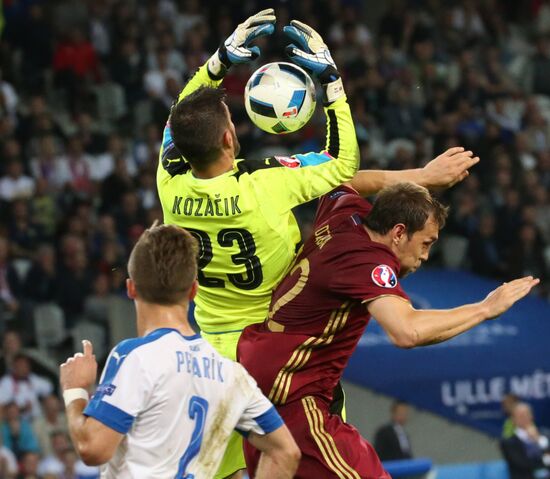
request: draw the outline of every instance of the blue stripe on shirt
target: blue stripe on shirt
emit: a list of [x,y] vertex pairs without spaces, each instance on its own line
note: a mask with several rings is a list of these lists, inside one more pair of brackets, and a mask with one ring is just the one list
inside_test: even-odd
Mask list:
[[86,408],[86,415],[94,418],[110,428],[122,434],[126,434],[131,427],[135,418],[113,405],[103,401],[97,401],[93,402],[90,402]]
[[[273,405],[272,407],[258,417],[254,418],[254,420],[262,430],[264,434],[268,434],[280,428],[284,423],[281,417]],[[234,428],[238,433],[244,437],[247,438],[250,432],[239,428]]]
[[262,414],[254,419],[266,435],[276,430],[281,427],[284,423],[281,417],[273,405],[272,407]]
[[303,154],[298,154],[292,155],[300,161],[300,166],[302,167],[315,166],[332,160],[332,158],[329,154],[324,152],[320,153],[314,152]]

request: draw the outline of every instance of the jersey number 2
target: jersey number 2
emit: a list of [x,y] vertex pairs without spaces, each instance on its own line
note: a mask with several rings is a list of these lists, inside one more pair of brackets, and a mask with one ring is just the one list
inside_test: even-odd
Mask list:
[[194,475],[189,473],[185,473],[188,465],[191,461],[198,453],[201,446],[208,407],[208,401],[202,397],[196,396],[192,396],[190,400],[188,413],[190,418],[195,421],[195,426],[191,436],[190,442],[179,462],[178,472],[175,479],[194,479]]
[[[244,229],[224,229],[218,232],[217,240],[220,246],[225,247],[232,247],[236,241],[240,251],[230,257],[235,265],[244,265],[246,269],[246,274],[227,274],[229,281],[235,286],[240,289],[247,290],[251,290],[260,286],[263,280],[263,274],[261,264],[259,258],[255,255],[256,251],[256,246],[252,234],[248,231]],[[224,287],[225,283],[223,279],[217,278],[207,277],[203,271],[213,258],[212,242],[208,234],[204,231],[193,229],[187,229],[196,238],[199,243],[199,252],[198,265],[199,269],[198,278],[200,285],[206,287],[216,287],[220,288]]]

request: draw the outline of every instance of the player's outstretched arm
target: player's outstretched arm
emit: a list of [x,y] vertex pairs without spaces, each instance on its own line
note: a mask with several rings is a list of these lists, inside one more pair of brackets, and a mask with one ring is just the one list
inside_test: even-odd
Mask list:
[[178,97],[178,102],[201,86],[210,86],[215,87],[219,85],[230,67],[235,64],[249,63],[260,56],[260,48],[250,44],[259,37],[272,34],[275,28],[274,24],[276,20],[274,9],[270,8],[261,11],[247,19],[242,23],[238,25],[234,32],[225,40],[219,48],[210,58],[195,74],[186,85]]
[[106,426],[93,418],[84,416],[83,412],[88,402],[88,391],[95,382],[97,374],[97,365],[91,341],[83,340],[83,353],[77,353],[60,366],[60,382],[65,402],[67,418],[71,439],[83,461],[89,465],[99,465],[107,462],[114,454],[123,437],[122,434]]
[[[222,81],[228,69],[234,64],[244,63],[257,59],[261,52],[257,46],[251,46],[251,42],[262,36],[272,34],[274,30],[275,17],[273,9],[266,9],[250,17],[237,27],[205,64],[198,69],[179,94],[177,103],[198,89],[204,86],[216,88]],[[163,131],[162,145],[159,154],[159,163],[157,180],[159,189],[161,189],[160,178],[164,178],[179,170],[184,163],[183,159],[173,143],[169,119]]]
[[363,196],[368,196],[376,193],[385,187],[402,182],[412,182],[428,188],[449,188],[466,178],[469,174],[469,169],[480,161],[471,151],[467,151],[462,147],[452,147],[431,161],[422,168],[404,170],[400,171],[380,170],[360,170],[348,184]]
[[247,439],[255,448],[262,452],[260,458],[254,479],[289,479],[293,477],[297,469],[301,455],[300,451],[287,427],[284,425],[274,431],[265,435],[250,433]]
[[[320,35],[310,27],[294,19],[289,26],[284,27],[284,33],[294,42],[286,47],[286,51],[291,60],[302,67],[319,80],[323,88],[327,121],[327,137],[325,150],[319,153],[299,154],[287,159],[288,166],[304,166],[308,168],[271,168],[261,175],[266,187],[272,194],[272,203],[278,209],[287,211],[295,206],[327,193],[344,182],[351,180],[357,170],[359,162],[359,149],[350,110],[339,73],[327,47]],[[266,165],[271,166],[271,159],[266,159]]]
[[376,319],[388,335],[391,341],[398,347],[409,348],[428,345],[446,341],[470,329],[484,321],[498,317],[510,308],[518,301],[527,295],[540,281],[531,276],[527,276],[504,284],[492,292],[481,302],[446,310],[415,310],[410,303],[396,296],[383,296],[370,301],[367,306],[369,311]]
[[[287,46],[285,50],[288,57],[315,77],[321,83],[327,121],[327,133],[325,151],[333,158],[338,160],[334,163],[338,166],[335,173],[336,186],[356,172],[358,165],[359,157],[358,146],[353,121],[340,74],[328,48],[323,39],[314,29],[299,21],[293,19],[290,24],[283,29],[285,34],[293,43]],[[307,164],[308,159],[306,155],[302,160]]]

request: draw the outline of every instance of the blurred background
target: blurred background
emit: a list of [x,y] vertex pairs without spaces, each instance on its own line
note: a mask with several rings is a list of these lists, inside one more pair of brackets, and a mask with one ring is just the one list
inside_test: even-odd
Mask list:
[[[317,0],[284,1],[114,0],[1,0],[0,75],[0,378],[0,477],[53,478],[97,477],[97,470],[83,466],[70,446],[57,394],[57,366],[86,337],[93,340],[100,361],[114,344],[134,333],[133,306],[125,297],[126,258],[143,229],[162,216],[154,182],[161,136],[171,104],[184,83],[243,19],[262,8],[275,7],[278,20],[276,35],[258,42],[262,49],[261,64],[232,68],[223,83],[242,147],[241,156],[252,159],[323,149],[325,138],[324,116],[320,107],[309,125],[289,136],[268,135],[255,128],[245,115],[242,94],[251,72],[265,62],[283,60],[282,26],[295,17],[316,28],[326,40],[343,77],[360,144],[362,168],[406,169],[420,167],[449,147],[461,144],[482,158],[465,181],[441,196],[451,207],[450,219],[426,268],[406,281],[406,289],[419,307],[449,307],[480,299],[498,283],[529,273],[542,279],[534,294],[503,317],[446,344],[417,351],[402,351],[390,346],[375,322],[368,329],[347,371],[349,419],[373,442],[381,425],[389,422],[395,398],[414,406],[399,441],[410,457],[427,456],[434,464],[432,478],[503,479],[508,475],[498,447],[506,417],[500,403],[508,393],[531,405],[540,431],[550,430],[549,284],[550,248],[550,1],[544,0]],[[315,203],[296,211],[304,236],[310,235]]]

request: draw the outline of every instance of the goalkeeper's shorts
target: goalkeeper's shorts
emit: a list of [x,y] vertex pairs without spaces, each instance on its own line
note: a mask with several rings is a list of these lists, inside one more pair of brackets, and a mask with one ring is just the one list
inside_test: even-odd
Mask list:
[[[230,437],[228,445],[219,469],[213,479],[222,479],[227,477],[238,471],[246,468],[243,450],[243,439],[241,435],[234,431]],[[237,344],[241,334],[241,331],[217,334],[201,332],[202,336],[210,343],[219,354],[235,361],[236,359]]]

